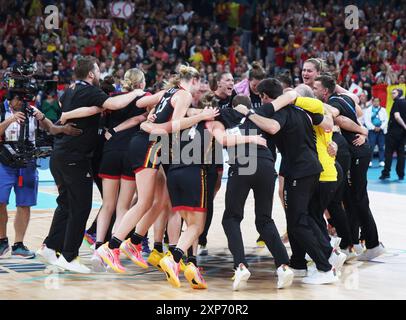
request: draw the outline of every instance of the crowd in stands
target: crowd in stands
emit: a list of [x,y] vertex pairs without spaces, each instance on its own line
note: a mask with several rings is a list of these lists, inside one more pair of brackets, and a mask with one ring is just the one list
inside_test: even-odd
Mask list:
[[[364,90],[368,101],[372,99],[371,89],[374,84],[404,84],[406,73],[406,56],[405,7],[400,0],[378,1],[357,1],[359,12],[359,30],[345,29],[345,1],[271,1],[157,0],[133,0],[135,10],[129,19],[113,18],[109,5],[112,1],[95,0],[61,1],[32,0],[6,1],[0,0],[0,78],[6,72],[7,68],[23,61],[32,62],[43,79],[58,81],[58,90],[63,90],[72,80],[76,59],[79,55],[95,55],[99,60],[103,80],[107,76],[114,77],[117,89],[126,70],[135,67],[141,68],[146,72],[147,87],[151,91],[173,72],[180,63],[187,62],[197,68],[209,83],[219,71],[231,71],[236,81],[245,78],[253,60],[261,62],[270,76],[288,72],[293,84],[302,82],[301,69],[305,60],[311,57],[319,57],[325,60],[329,71],[337,74],[338,83],[348,89],[354,82]],[[44,12],[45,7],[51,4],[57,5],[59,12],[59,29],[46,29],[44,22],[47,16]],[[53,103],[51,97],[44,97],[42,102],[48,105]],[[3,88],[0,97],[6,92]]]

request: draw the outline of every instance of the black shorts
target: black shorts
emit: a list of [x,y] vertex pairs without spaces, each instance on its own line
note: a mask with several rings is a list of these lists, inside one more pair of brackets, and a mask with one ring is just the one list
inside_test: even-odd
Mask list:
[[121,179],[134,181],[135,179],[133,171],[131,169],[131,165],[128,159],[127,151],[123,150],[109,150],[103,153],[100,165],[99,172],[98,176],[103,179],[108,179],[117,180]]
[[138,131],[131,140],[129,147],[128,156],[129,161],[131,164],[131,170],[135,173],[147,168],[158,169],[159,165],[158,160],[159,162],[160,150],[161,148],[159,143],[155,141],[150,141],[149,134],[142,131]]
[[167,177],[167,184],[172,206],[172,211],[190,211],[207,212],[207,183],[206,170],[196,164],[178,168],[170,167]]

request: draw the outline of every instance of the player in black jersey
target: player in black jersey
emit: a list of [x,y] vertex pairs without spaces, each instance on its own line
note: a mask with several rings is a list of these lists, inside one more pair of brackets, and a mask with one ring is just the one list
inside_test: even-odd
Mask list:
[[[168,185],[172,206],[173,215],[180,214],[188,226],[186,230],[181,235],[174,248],[162,259],[159,262],[156,266],[164,270],[170,283],[177,287],[181,286],[180,285],[178,274],[181,269],[181,258],[195,242],[195,249],[197,249],[197,245],[196,241],[203,230],[206,216],[207,200],[208,195],[206,179],[206,167],[202,161],[207,152],[211,154],[211,140],[205,139],[209,142],[205,145],[202,144],[203,138],[204,122],[196,123],[195,119],[205,120],[212,119],[217,115],[216,111],[207,108],[202,112],[190,118],[184,118],[177,122],[167,122],[162,124],[150,123],[144,123],[141,128],[151,133],[156,131],[173,133],[173,143],[171,155],[171,163],[167,172],[168,178]],[[184,267],[185,275],[193,288],[208,288],[199,271],[196,267],[196,261],[189,261],[188,265]],[[185,155],[186,149],[193,149],[193,152]],[[143,225],[147,229],[150,225]]]
[[[144,268],[149,267],[141,255],[141,243],[145,234],[154,221],[161,210],[150,210],[154,203],[158,205],[167,203],[166,196],[167,191],[164,183],[157,184],[158,170],[159,164],[169,164],[167,159],[163,159],[170,153],[169,146],[164,144],[165,136],[151,136],[141,129],[131,140],[129,151],[129,157],[135,174],[138,197],[138,201],[125,215],[110,241],[102,246],[97,250],[103,261],[115,271],[121,273],[126,272],[119,259],[120,249],[136,264]],[[197,70],[191,67],[181,66],[176,77],[172,78],[159,102],[154,109],[155,123],[163,123],[171,121],[178,132],[177,121],[184,117],[192,101],[191,93],[200,88],[200,76]],[[127,234],[136,225],[136,231],[127,241],[123,242]],[[191,117],[192,125],[200,121],[202,117]],[[160,194],[161,198],[157,199],[156,194]]]
[[[358,257],[359,260],[370,260],[384,253],[384,247],[379,241],[377,228],[373,216],[369,207],[369,200],[367,190],[367,172],[371,156],[370,149],[365,136],[356,132],[344,129],[336,117],[336,123],[341,127],[343,136],[347,141],[351,155],[351,162],[349,172],[350,192],[345,192],[344,197],[344,204],[350,216],[350,220],[352,233],[352,239],[354,246],[359,243],[359,223],[365,238],[366,246],[367,250]],[[332,77],[325,75],[317,77],[314,86],[314,94],[321,100],[328,103],[335,108],[337,113],[347,117],[357,124],[357,110],[359,107],[352,98],[344,94],[335,94],[336,83]]]
[[216,83],[212,87],[212,91],[214,92],[215,96],[218,100],[218,107],[219,109],[230,108],[233,106],[231,104],[232,98],[234,82],[234,79],[232,74],[228,72],[222,72],[217,75],[215,79]]
[[[231,97],[234,83],[234,79],[231,73],[227,72],[223,72],[218,74],[215,80],[216,82],[212,87],[213,93],[208,93],[206,96],[201,98],[204,100],[209,97],[210,100],[215,104],[216,108],[223,109],[232,107],[231,102]],[[207,179],[209,187],[208,188],[209,199],[211,199],[212,194],[214,200],[215,195],[221,186],[221,181],[224,169],[222,147],[215,141],[216,148],[212,149],[218,153],[214,156],[219,160],[207,167]],[[199,238],[199,250],[198,254],[202,256],[208,255],[207,242],[207,237],[213,215],[213,210],[212,201],[209,200],[206,221],[204,230],[203,231]],[[214,182],[214,189],[210,188]]]

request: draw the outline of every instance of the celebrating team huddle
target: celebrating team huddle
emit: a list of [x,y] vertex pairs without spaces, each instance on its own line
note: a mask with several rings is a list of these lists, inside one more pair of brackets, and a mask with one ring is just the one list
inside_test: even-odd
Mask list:
[[[385,249],[379,241],[377,228],[369,206],[366,179],[371,150],[366,140],[369,131],[358,123],[358,97],[341,88],[330,74],[324,73],[321,59],[309,59],[304,64],[302,76],[304,83],[292,89],[282,79],[268,78],[260,65],[254,63],[247,79],[235,85],[233,76],[226,72],[218,75],[212,91],[205,89],[198,70],[182,64],[161,90],[153,94],[144,91],[145,79],[141,70],[129,69],[124,76],[122,91],[118,93],[107,86],[99,87],[100,69],[91,57],[79,59],[75,71],[77,81],[61,97],[62,114],[61,122],[71,122],[84,131],[80,136],[56,136],[50,166],[59,192],[58,203],[48,235],[37,254],[45,261],[62,269],[82,273],[113,271],[121,274],[127,272],[120,260],[120,254],[124,254],[137,266],[146,269],[151,265],[164,273],[171,285],[181,287],[178,273],[182,272],[193,289],[206,289],[211,279],[204,279],[196,259],[198,248],[206,248],[207,236],[213,215],[213,201],[220,186],[223,169],[223,147],[227,152],[229,166],[222,223],[234,264],[233,291],[242,289],[251,275],[245,253],[240,224],[244,216],[244,205],[251,189],[255,199],[255,223],[259,236],[274,257],[278,288],[290,287],[295,277],[303,277],[303,283],[318,285],[338,282],[343,263],[352,260],[370,260],[384,253]],[[97,183],[103,198],[103,204],[92,227],[96,237],[91,269],[80,262],[78,256],[86,226],[92,206],[93,179]],[[272,218],[273,197],[277,178],[287,224],[287,233],[291,250],[290,256]],[[142,244],[152,226],[155,247],[145,261],[142,253]],[[336,229],[338,237],[331,237],[327,228],[328,223]],[[278,150],[281,157],[279,172],[274,169]],[[163,245],[165,234],[168,238],[169,250],[164,254]]]

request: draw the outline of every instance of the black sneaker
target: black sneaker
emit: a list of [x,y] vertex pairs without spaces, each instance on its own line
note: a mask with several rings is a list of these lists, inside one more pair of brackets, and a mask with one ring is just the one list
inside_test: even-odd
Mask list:
[[384,180],[390,178],[390,175],[382,174],[381,175],[379,178],[380,180]]
[[36,256],[34,252],[30,250],[23,244],[18,244],[13,246],[12,247],[11,257],[13,258],[22,259],[32,259]]
[[404,176],[400,177],[399,178],[400,181],[404,180]]

